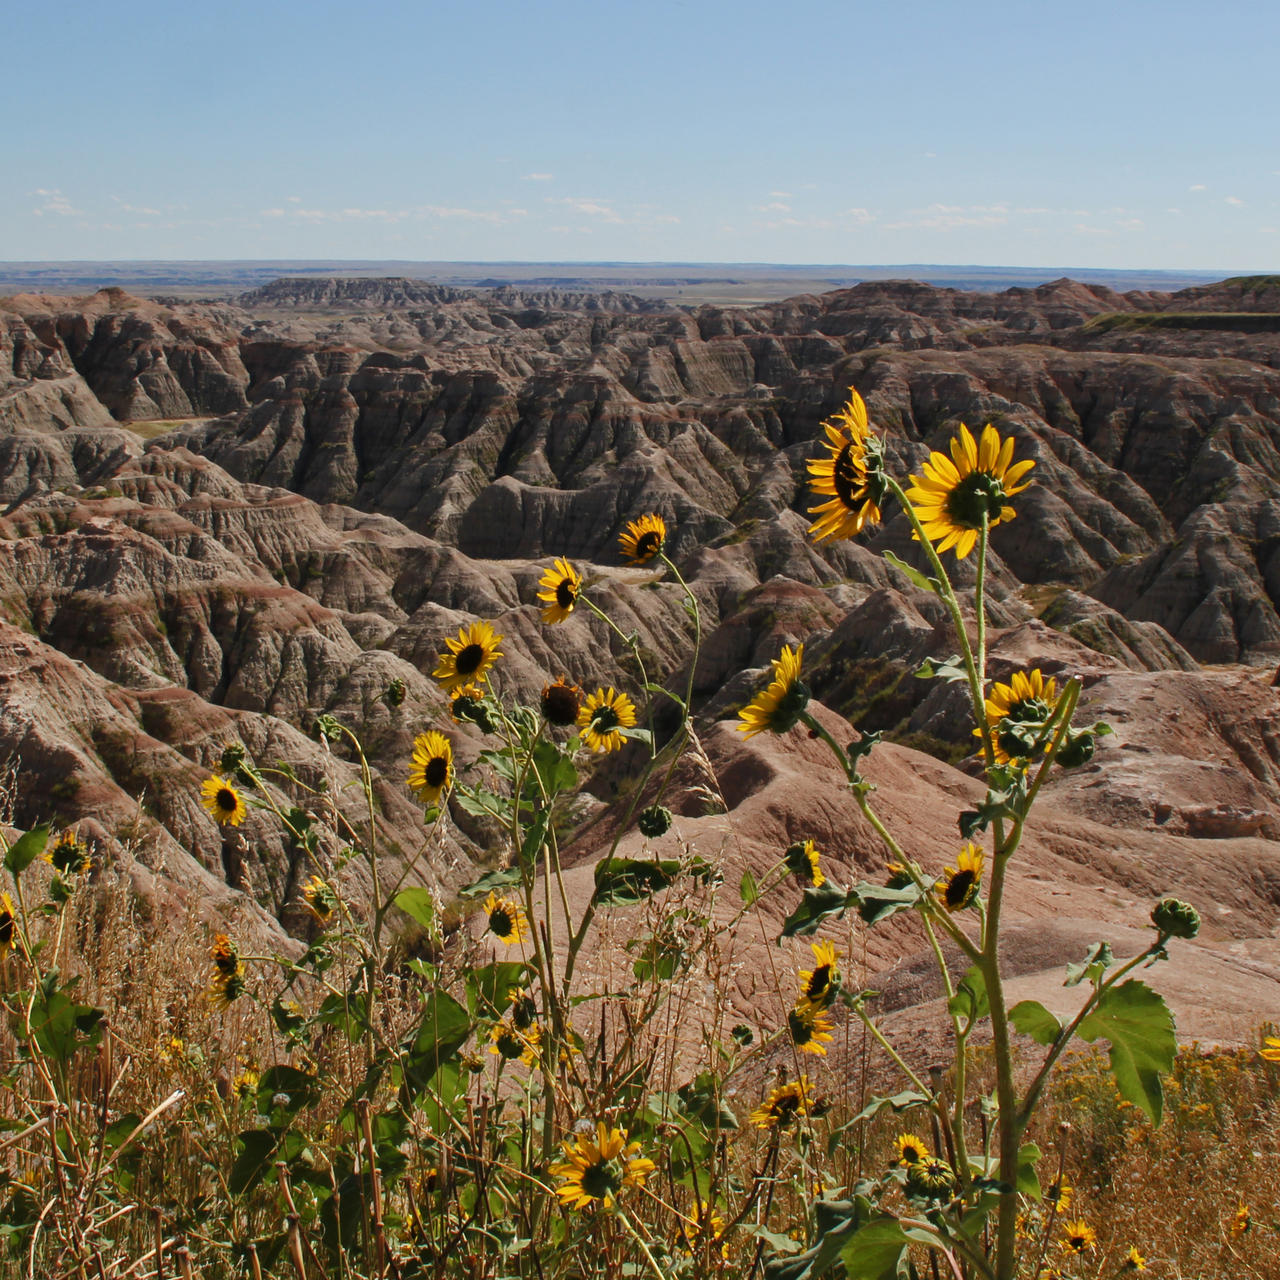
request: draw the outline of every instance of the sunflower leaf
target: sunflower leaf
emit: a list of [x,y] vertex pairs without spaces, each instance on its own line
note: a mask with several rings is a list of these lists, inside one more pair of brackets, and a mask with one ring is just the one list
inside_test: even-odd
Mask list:
[[654,893],[671,885],[680,874],[680,862],[674,859],[662,860],[617,858],[606,858],[597,864],[595,871],[595,890],[593,901],[598,905],[634,905]]
[[976,964],[967,970],[956,989],[955,993],[948,1002],[948,1009],[955,1016],[964,1018],[970,1027],[977,1021],[989,1013],[989,1001],[984,976]]
[[783,937],[802,936],[814,933],[825,918],[843,913],[848,907],[857,905],[856,891],[848,894],[828,881],[818,886],[805,889],[801,903],[785,920],[779,940]]
[[459,896],[468,899],[484,896],[493,891],[498,891],[522,882],[520,868],[514,866],[489,872],[457,891]]
[[908,1231],[896,1218],[884,1217],[867,1223],[858,1228],[842,1249],[840,1254],[848,1280],[892,1280],[909,1275],[907,1250],[909,1241],[914,1239],[937,1246],[938,1242],[936,1235],[916,1228]]
[[430,933],[435,931],[435,898],[431,891],[424,887],[413,887],[401,891],[393,898],[393,905],[408,915]]
[[624,738],[641,742],[647,745],[652,743],[652,735],[649,730],[638,726],[632,727],[621,726],[614,730]]
[[1102,975],[1115,962],[1111,946],[1106,942],[1099,942],[1090,947],[1082,963],[1069,963],[1066,968],[1067,975],[1063,985],[1067,987],[1076,986],[1087,977],[1095,985]]
[[936,678],[951,682],[967,681],[968,674],[960,655],[952,655],[944,659],[926,659],[914,674],[920,679]]
[[941,585],[937,579],[926,575],[903,560],[891,551],[886,550],[882,554],[887,563],[907,577],[910,582],[919,589],[929,591],[934,594],[940,594]]
[[1030,999],[1019,1003],[1008,1011],[1009,1020],[1020,1033],[1028,1036],[1037,1043],[1046,1047],[1054,1044],[1062,1030],[1061,1021],[1041,1004]]
[[43,852],[48,840],[49,826],[45,824],[33,828],[22,835],[9,848],[4,857],[4,866],[11,872],[15,879]]
[[1076,1029],[1080,1037],[1089,1043],[1104,1037],[1110,1041],[1109,1059],[1115,1082],[1122,1096],[1141,1109],[1156,1127],[1160,1124],[1163,1104],[1162,1075],[1172,1069],[1176,1050],[1176,1038],[1172,1014],[1162,997],[1139,980],[1131,979],[1120,985],[1104,988],[1096,1006]]
[[851,905],[856,905],[860,916],[866,925],[873,925],[900,911],[912,908],[919,902],[923,895],[922,891],[912,883],[900,888],[894,888],[862,882],[850,892]]
[[760,896],[757,882],[753,874],[747,869],[741,878],[739,889],[741,902],[746,906],[752,906],[758,901]]
[[873,1096],[869,1103],[849,1123],[872,1118],[887,1106],[895,1113],[929,1103],[930,1099],[921,1092],[907,1090],[891,1096]]

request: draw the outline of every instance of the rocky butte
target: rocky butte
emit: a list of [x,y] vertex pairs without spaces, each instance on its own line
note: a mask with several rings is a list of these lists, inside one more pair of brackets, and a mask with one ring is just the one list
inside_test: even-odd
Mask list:
[[[794,838],[813,837],[845,877],[880,877],[885,855],[804,731],[744,742],[731,723],[782,644],[802,643],[820,712],[887,735],[867,767],[912,856],[939,870],[957,847],[954,812],[981,789],[964,762],[970,746],[955,690],[911,675],[924,658],[953,651],[941,607],[880,556],[917,557],[900,516],[856,542],[810,541],[805,462],[851,385],[865,397],[894,469],[905,476],[960,424],[994,424],[1038,464],[1015,518],[992,535],[993,675],[1026,665],[1085,678],[1083,715],[1115,726],[1090,765],[1052,780],[1018,861],[1009,937],[1014,990],[1061,1000],[1060,964],[1102,936],[1131,946],[1151,898],[1170,892],[1199,905],[1206,928],[1161,977],[1185,1037],[1239,1042],[1280,1009],[1280,615],[1280,278],[1244,278],[1171,294],[1115,292],[1070,281],[988,295],[889,281],[752,308],[677,308],[618,294],[443,289],[405,280],[283,280],[224,304],[164,304],[109,289],[81,298],[20,295],[0,300],[0,753],[9,763],[13,824],[78,821],[154,913],[198,909],[268,942],[307,931],[298,892],[310,869],[259,813],[232,838],[199,805],[199,789],[229,740],[341,790],[353,767],[308,734],[318,712],[329,712],[361,733],[373,757],[381,839],[394,851],[421,844],[421,809],[404,785],[411,738],[428,725],[447,726],[464,764],[482,745],[473,726],[454,726],[430,672],[445,638],[480,617],[504,635],[506,686],[530,697],[560,673],[585,686],[630,683],[621,643],[583,609],[549,633],[533,598],[549,558],[569,555],[662,672],[687,677],[690,626],[676,585],[620,566],[616,540],[628,519],[657,510],[673,531],[670,548],[701,602],[706,640],[693,681],[706,760],[680,779],[671,834],[722,862],[727,881],[771,865]],[[933,991],[912,937],[888,927],[869,936],[866,970],[908,1035]],[[607,804],[629,778],[625,753],[593,774],[568,876],[584,894],[615,817]],[[425,874],[446,896],[486,861],[485,831],[457,807]],[[381,694],[398,678],[407,694],[395,708]],[[747,962],[734,998],[755,999]],[[768,946],[781,916],[744,948]]]

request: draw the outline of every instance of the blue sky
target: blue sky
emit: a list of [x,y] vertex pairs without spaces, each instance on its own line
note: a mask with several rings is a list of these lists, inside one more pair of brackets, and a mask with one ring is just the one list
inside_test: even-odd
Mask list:
[[1244,270],[1280,267],[1280,104],[1273,59],[1280,44],[1280,4],[1167,0],[863,3],[689,0],[346,4],[273,0],[147,8],[73,2],[8,6],[0,55],[0,99],[6,131],[0,201],[0,254],[5,260],[218,258],[919,263]]

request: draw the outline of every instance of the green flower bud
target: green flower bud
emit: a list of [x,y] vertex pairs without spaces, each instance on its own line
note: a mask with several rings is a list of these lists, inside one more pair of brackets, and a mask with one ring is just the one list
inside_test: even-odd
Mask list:
[[231,743],[224,746],[220,759],[220,766],[219,771],[224,775],[231,775],[236,773],[245,758],[246,752],[244,746],[239,743]]
[[642,810],[638,816],[637,823],[640,832],[645,836],[651,838],[659,837],[667,832],[671,826],[672,818],[671,810],[659,804],[654,804]]
[[1196,937],[1200,927],[1200,917],[1197,911],[1192,905],[1174,898],[1168,898],[1158,901],[1151,913],[1151,920],[1161,934],[1170,937],[1189,939]]
[[936,1157],[931,1157],[913,1164],[907,1167],[906,1189],[908,1194],[921,1199],[936,1200],[945,1200],[950,1198],[956,1187],[955,1173],[946,1162]]
[[406,686],[403,679],[395,676],[386,686],[381,696],[389,707],[396,708],[404,703],[406,695]]
[[1064,768],[1076,768],[1088,762],[1094,755],[1096,743],[1094,734],[1089,731],[1069,731],[1056,756],[1056,763]]

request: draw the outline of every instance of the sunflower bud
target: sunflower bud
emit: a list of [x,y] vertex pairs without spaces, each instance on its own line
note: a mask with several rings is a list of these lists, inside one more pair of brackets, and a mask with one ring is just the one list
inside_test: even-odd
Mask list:
[[948,1200],[956,1189],[955,1173],[946,1162],[936,1157],[929,1157],[907,1166],[906,1189],[908,1194],[922,1199],[935,1200]]
[[244,761],[246,753],[244,746],[239,743],[229,743],[223,747],[220,759],[219,771],[225,775],[230,775],[235,773]]
[[394,708],[401,706],[405,700],[406,694],[406,686],[403,679],[396,677],[388,682],[381,695],[382,699],[389,707]]
[[1192,905],[1174,898],[1168,898],[1158,901],[1151,913],[1151,921],[1163,936],[1191,939],[1197,935],[1201,923],[1199,914]]
[[640,831],[645,837],[656,838],[666,833],[672,822],[672,814],[670,810],[659,804],[654,804],[642,810],[638,816],[637,824]]
[[1090,731],[1079,731],[1069,730],[1063,743],[1056,756],[1056,763],[1064,768],[1076,768],[1088,762],[1094,755],[1096,743],[1095,735]]

